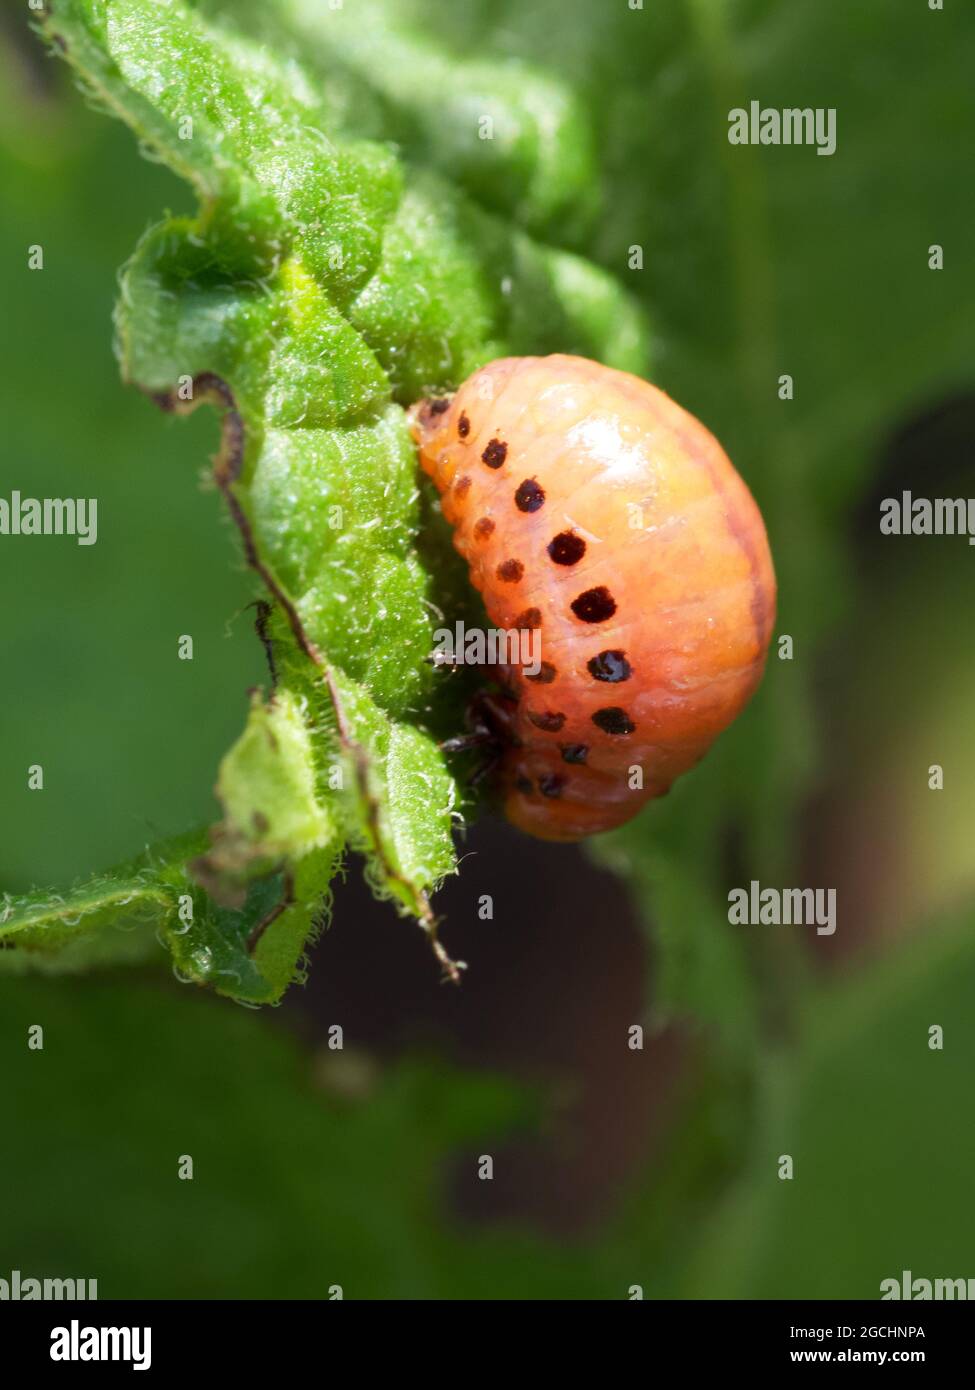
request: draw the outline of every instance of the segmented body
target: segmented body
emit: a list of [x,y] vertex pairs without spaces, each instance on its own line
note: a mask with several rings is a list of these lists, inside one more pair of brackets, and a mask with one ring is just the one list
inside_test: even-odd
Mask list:
[[442,509],[494,627],[536,630],[542,665],[533,677],[517,664],[497,672],[514,697],[503,706],[504,754],[499,773],[506,814],[518,827],[546,839],[573,840],[622,824],[693,765],[744,706],[761,679],[775,616],[775,580],[765,529],[753,497],[712,434],[664,393],[635,377],[577,357],[501,358],[474,374],[453,396],[420,402],[410,414],[422,465],[441,493]]

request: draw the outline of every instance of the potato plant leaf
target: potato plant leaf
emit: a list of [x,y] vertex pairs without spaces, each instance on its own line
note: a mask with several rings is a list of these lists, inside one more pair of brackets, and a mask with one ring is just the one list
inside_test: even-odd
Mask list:
[[[481,172],[498,194],[489,210],[445,177],[467,170],[477,124],[436,172],[420,166],[434,144],[438,107],[428,96],[404,116],[401,89],[390,88],[392,66],[416,58],[432,80],[451,68],[432,42],[418,47],[390,25],[379,49],[363,50],[337,32],[315,43],[316,16],[280,0],[260,9],[176,0],[51,0],[42,14],[41,29],[95,103],[128,123],[144,151],[187,181],[200,202],[196,216],[170,216],[146,232],[122,275],[115,330],[123,376],[176,415],[208,403],[220,413],[223,434],[213,470],[260,586],[258,626],[269,660],[269,688],[255,698],[246,730],[221,765],[217,789],[225,817],[187,864],[195,910],[189,926],[172,916],[171,883],[163,883],[152,914],[182,976],[251,1002],[277,998],[295,974],[304,942],[322,914],[328,883],[347,846],[362,853],[372,888],[426,928],[449,975],[458,971],[438,942],[430,895],[455,865],[451,831],[462,801],[435,731],[457,695],[440,692],[428,656],[452,562],[417,542],[426,513],[403,407],[423,394],[455,385],[480,364],[504,352],[578,351],[638,372],[647,370],[644,320],[610,275],[571,253],[530,239],[570,215],[584,222],[592,159],[590,131],[568,87],[538,73],[521,82],[506,63],[472,69],[501,130]],[[447,100],[453,119],[465,112],[462,75],[453,73]],[[53,914],[30,929],[59,940],[65,917]],[[111,922],[114,896],[106,894],[97,921]],[[392,149],[407,119],[415,135]],[[9,921],[23,921],[28,906],[13,904]]]

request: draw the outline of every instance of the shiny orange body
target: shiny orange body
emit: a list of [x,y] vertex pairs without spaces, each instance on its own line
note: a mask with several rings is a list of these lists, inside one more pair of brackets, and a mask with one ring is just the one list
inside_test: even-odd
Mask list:
[[561,356],[499,359],[473,375],[452,397],[421,402],[410,413],[422,465],[440,491],[443,510],[494,628],[535,630],[542,666],[533,679],[519,665],[500,668],[497,676],[509,689],[500,777],[506,815],[517,827],[548,840],[575,840],[622,824],[699,760],[717,735],[737,716],[761,680],[775,616],[775,580],[765,529],[755,501],[716,440],[701,424],[650,383],[584,359]]

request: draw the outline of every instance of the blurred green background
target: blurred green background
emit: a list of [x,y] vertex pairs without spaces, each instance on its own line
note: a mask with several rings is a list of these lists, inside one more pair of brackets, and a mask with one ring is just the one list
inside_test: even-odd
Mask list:
[[[801,939],[801,962],[762,941],[754,945],[763,1041],[747,1066],[693,1016],[657,1023],[651,898],[639,876],[650,842],[626,841],[633,891],[578,850],[533,845],[488,819],[469,834],[461,875],[441,895],[455,950],[474,964],[461,992],[439,988],[417,931],[374,904],[354,879],[337,890],[333,926],[312,954],[309,982],[274,1013],[242,1010],[179,985],[160,968],[59,979],[0,976],[0,1272],[97,1278],[102,1297],[323,1297],[338,1283],[347,1297],[622,1298],[636,1284],[650,1297],[876,1297],[886,1276],[975,1277],[975,1240],[967,1213],[975,1140],[968,1099],[974,1066],[975,916],[972,553],[962,538],[879,538],[878,501],[886,495],[967,496],[973,491],[975,364],[969,248],[975,196],[959,150],[972,131],[973,18],[861,1],[831,16],[813,3],[663,6],[446,5],[427,0],[397,10],[453,53],[525,57],[571,84],[593,119],[605,198],[591,225],[549,229],[628,280],[657,327],[659,380],[718,433],[762,501],[783,583],[779,630],[795,636],[795,662],[773,662],[751,726],[778,720],[789,766],[747,768],[748,728],[737,746],[769,829],[744,851],[728,833],[727,879],[837,886],[841,924],[835,938]],[[185,188],[137,152],[127,130],[89,109],[16,16],[0,27],[0,257],[4,313],[0,493],[99,498],[99,542],[88,548],[62,538],[0,538],[3,650],[0,730],[0,889],[63,884],[217,815],[211,783],[264,669],[247,608],[253,593],[217,496],[201,483],[218,428],[205,412],[176,423],[118,382],[109,322],[119,266],[162,210],[192,210]],[[805,149],[732,152],[724,137],[731,92],[775,105],[836,105],[840,141],[831,160]],[[666,849],[674,796],[638,832]],[[797,398],[786,406],[774,394],[779,373],[794,374]],[[790,880],[779,873],[783,824],[794,845]],[[477,921],[480,892],[496,894],[496,922]],[[174,659],[179,634],[194,635],[194,662]],[[44,764],[44,793],[28,792],[26,767]],[[946,270],[926,268],[930,243],[946,246]],[[631,243],[645,245],[645,271],[626,270]],[[27,270],[27,247],[44,245],[44,272]],[[644,1051],[627,1049],[628,1027],[647,1026]],[[927,789],[931,763],[945,767],[944,791]],[[794,1155],[795,1180],[777,1178],[781,1153]],[[482,1154],[495,1156],[494,1182],[476,1176]],[[25,1047],[33,1024],[44,1027],[44,1051]],[[176,1177],[182,1154],[194,1157],[193,1182]],[[331,1026],[344,1028],[344,1050],[328,1049]],[[927,1047],[933,1024],[944,1028],[944,1050]]]

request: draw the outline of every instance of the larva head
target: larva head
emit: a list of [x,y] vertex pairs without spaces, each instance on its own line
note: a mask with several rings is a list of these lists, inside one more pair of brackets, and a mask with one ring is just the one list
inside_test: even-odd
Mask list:
[[501,359],[476,373],[452,396],[419,403],[410,415],[422,465],[441,492],[443,511],[495,628],[535,632],[537,670],[518,660],[498,672],[516,697],[504,731],[506,751],[500,775],[506,813],[515,824],[543,838],[574,839],[620,824],[701,758],[713,739],[741,710],[760,680],[774,620],[775,582],[763,522],[751,495],[711,433],[662,393],[639,379],[578,358]]

